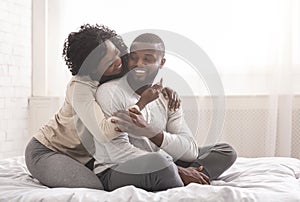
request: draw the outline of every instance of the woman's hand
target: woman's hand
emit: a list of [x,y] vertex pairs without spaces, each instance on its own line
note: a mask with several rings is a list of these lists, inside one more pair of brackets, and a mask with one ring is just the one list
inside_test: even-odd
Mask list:
[[140,110],[141,110],[149,103],[153,101],[158,98],[163,88],[162,84],[162,80],[161,78],[160,82],[148,88],[142,93],[140,98],[136,105],[138,105]]
[[210,183],[209,177],[205,175],[205,174],[201,172],[203,168],[203,166],[197,167],[199,168],[191,167],[185,168],[178,166],[178,172],[184,184],[185,185],[189,185],[187,184],[193,183],[204,184],[209,185]]
[[136,136],[144,136],[148,138],[151,138],[161,133],[162,132],[160,129],[153,127],[149,124],[147,122],[144,118],[140,111],[134,108],[132,108],[128,110],[130,111],[120,110],[118,111],[113,114],[114,117],[117,117],[112,119],[112,123],[113,123],[117,124],[116,131],[121,132],[126,132]]
[[168,104],[169,110],[173,110],[176,111],[180,106],[181,101],[177,93],[171,89],[167,87],[164,87],[162,90],[162,92],[164,96],[165,99],[169,100]]

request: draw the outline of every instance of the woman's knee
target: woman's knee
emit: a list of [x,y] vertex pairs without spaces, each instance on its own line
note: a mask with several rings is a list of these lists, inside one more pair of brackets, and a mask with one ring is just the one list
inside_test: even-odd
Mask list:
[[33,138],[28,144],[25,151],[25,159],[27,167],[32,176],[37,179],[41,183],[49,187],[61,187],[78,188],[82,188],[103,189],[102,183],[95,174],[84,165],[80,163],[68,156],[59,152],[55,152],[49,149],[37,142]]
[[36,178],[43,184],[49,187],[57,187],[78,188],[103,189],[102,183],[95,174],[84,165],[71,158],[66,155],[58,153],[54,153],[53,155],[46,155],[41,157],[32,168],[32,176]]
[[35,163],[34,159],[34,155],[33,154],[35,150],[35,145],[33,137],[27,144],[26,148],[25,149],[25,163],[29,172],[33,175],[34,171],[34,167],[33,169]]

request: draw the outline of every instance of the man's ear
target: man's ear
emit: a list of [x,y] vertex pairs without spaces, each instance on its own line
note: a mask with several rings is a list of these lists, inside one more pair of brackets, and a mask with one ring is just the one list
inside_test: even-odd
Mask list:
[[160,68],[162,68],[166,61],[166,59],[164,58],[161,59]]

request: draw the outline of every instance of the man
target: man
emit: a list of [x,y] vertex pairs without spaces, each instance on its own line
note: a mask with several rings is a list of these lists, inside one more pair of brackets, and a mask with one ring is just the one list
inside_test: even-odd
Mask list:
[[[182,107],[175,111],[168,110],[167,103],[161,96],[157,99],[150,103],[141,111],[135,107],[127,111],[128,108],[136,103],[142,93],[151,86],[158,72],[163,66],[166,60],[164,57],[165,49],[163,41],[157,36],[153,34],[146,33],[139,36],[134,40],[130,48],[129,65],[130,72],[124,77],[118,80],[112,81],[102,85],[98,89],[96,97],[102,109],[107,116],[116,116],[117,118],[113,120],[118,126],[119,131],[125,131],[119,137],[106,144],[100,144],[95,142],[96,151],[95,156],[98,162],[95,168],[95,171],[103,183],[105,190],[113,190],[119,187],[127,185],[133,185],[149,191],[159,191],[174,187],[179,187],[193,182],[201,184],[209,184],[209,179],[215,179],[223,172],[232,165],[236,158],[234,150],[228,144],[221,144],[208,148],[198,150],[197,144],[184,120]],[[159,86],[152,90],[160,90]]]

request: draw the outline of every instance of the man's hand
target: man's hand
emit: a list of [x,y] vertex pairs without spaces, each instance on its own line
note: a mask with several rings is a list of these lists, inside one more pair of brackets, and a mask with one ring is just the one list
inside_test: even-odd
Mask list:
[[191,167],[185,168],[178,166],[178,172],[185,186],[191,183],[205,184],[209,185],[210,183],[209,177],[205,175],[205,174],[201,172],[203,168],[203,166],[197,167],[199,168]]
[[122,132],[126,132],[132,134],[136,136],[144,136],[148,138],[151,138],[161,133],[162,132],[160,129],[153,127],[149,124],[146,121],[143,116],[141,112],[134,108],[129,109],[129,111],[121,110],[120,110],[112,115],[116,118],[112,118],[112,123],[113,123],[117,124],[116,131]]

